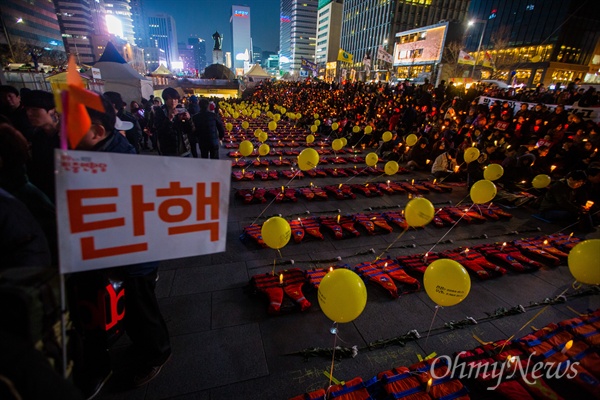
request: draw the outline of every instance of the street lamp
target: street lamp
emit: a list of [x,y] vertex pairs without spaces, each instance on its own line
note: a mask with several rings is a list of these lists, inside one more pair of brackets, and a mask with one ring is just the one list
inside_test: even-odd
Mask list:
[[471,78],[474,79],[475,68],[476,66],[477,60],[479,57],[479,55],[482,43],[487,25],[488,20],[486,19],[473,19],[468,22],[468,26],[472,26],[476,23],[483,23],[483,27],[479,41],[479,43],[477,49],[477,56],[473,65],[473,66],[471,74]]

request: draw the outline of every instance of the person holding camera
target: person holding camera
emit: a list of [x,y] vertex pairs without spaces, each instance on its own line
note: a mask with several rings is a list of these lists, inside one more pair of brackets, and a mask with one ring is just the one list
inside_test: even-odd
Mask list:
[[158,145],[160,150],[160,154],[166,156],[174,156],[191,157],[192,150],[188,136],[194,131],[193,123],[188,112],[184,107],[179,105],[180,95],[175,89],[170,87],[163,90],[162,96],[165,104],[155,111],[153,123],[154,125],[154,131],[158,137]]

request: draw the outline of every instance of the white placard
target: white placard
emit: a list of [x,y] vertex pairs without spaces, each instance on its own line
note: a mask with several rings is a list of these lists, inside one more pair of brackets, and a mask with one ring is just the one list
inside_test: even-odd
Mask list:
[[60,273],[67,273],[134,264],[145,262],[221,252],[225,250],[228,215],[231,163],[226,160],[217,160],[96,152],[55,150],[56,192],[60,263]]
[[91,68],[92,72],[92,77],[95,79],[101,79],[101,70],[98,68],[93,68],[93,67]]

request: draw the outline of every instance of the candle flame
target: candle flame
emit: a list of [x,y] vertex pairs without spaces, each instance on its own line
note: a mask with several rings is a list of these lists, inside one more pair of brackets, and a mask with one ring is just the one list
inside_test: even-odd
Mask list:
[[339,215],[338,213],[337,220],[338,225],[339,224],[341,217],[340,213]]
[[476,146],[476,142],[472,142],[472,147],[475,147]]
[[550,167],[550,171],[552,172],[558,167],[555,165],[553,165]]
[[330,272],[333,271],[333,267],[331,266],[329,269]]
[[279,276],[279,280],[280,284],[283,284],[283,274],[280,274]]
[[507,244],[507,242],[503,242],[502,246],[506,246]]
[[573,340],[569,340],[565,345],[562,351],[564,353],[565,353],[571,348],[573,344]]
[[341,189],[343,184],[339,184],[338,189]]
[[313,182],[310,182],[310,186],[312,189],[313,185]]
[[437,181],[437,179],[436,177],[433,181],[434,186],[435,185]]
[[426,159],[426,164],[428,164],[432,161],[430,159]]
[[411,184],[412,185],[414,185],[414,179],[412,179]]
[[427,382],[427,387],[426,391],[428,394],[430,390],[433,382],[433,378],[430,378]]
[[242,174],[245,174],[245,169],[242,169]]
[[543,245],[548,245],[548,240],[544,240],[543,243]]
[[569,235],[569,239],[573,236],[574,232],[571,232]]
[[281,186],[281,190],[283,194],[284,191],[284,186]]

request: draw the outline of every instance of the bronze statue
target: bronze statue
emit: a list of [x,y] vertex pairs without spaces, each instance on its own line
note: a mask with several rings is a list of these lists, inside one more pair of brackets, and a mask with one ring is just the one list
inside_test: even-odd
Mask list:
[[214,41],[214,46],[213,50],[222,50],[222,38],[220,34],[219,34],[217,30],[212,36],[212,37]]

